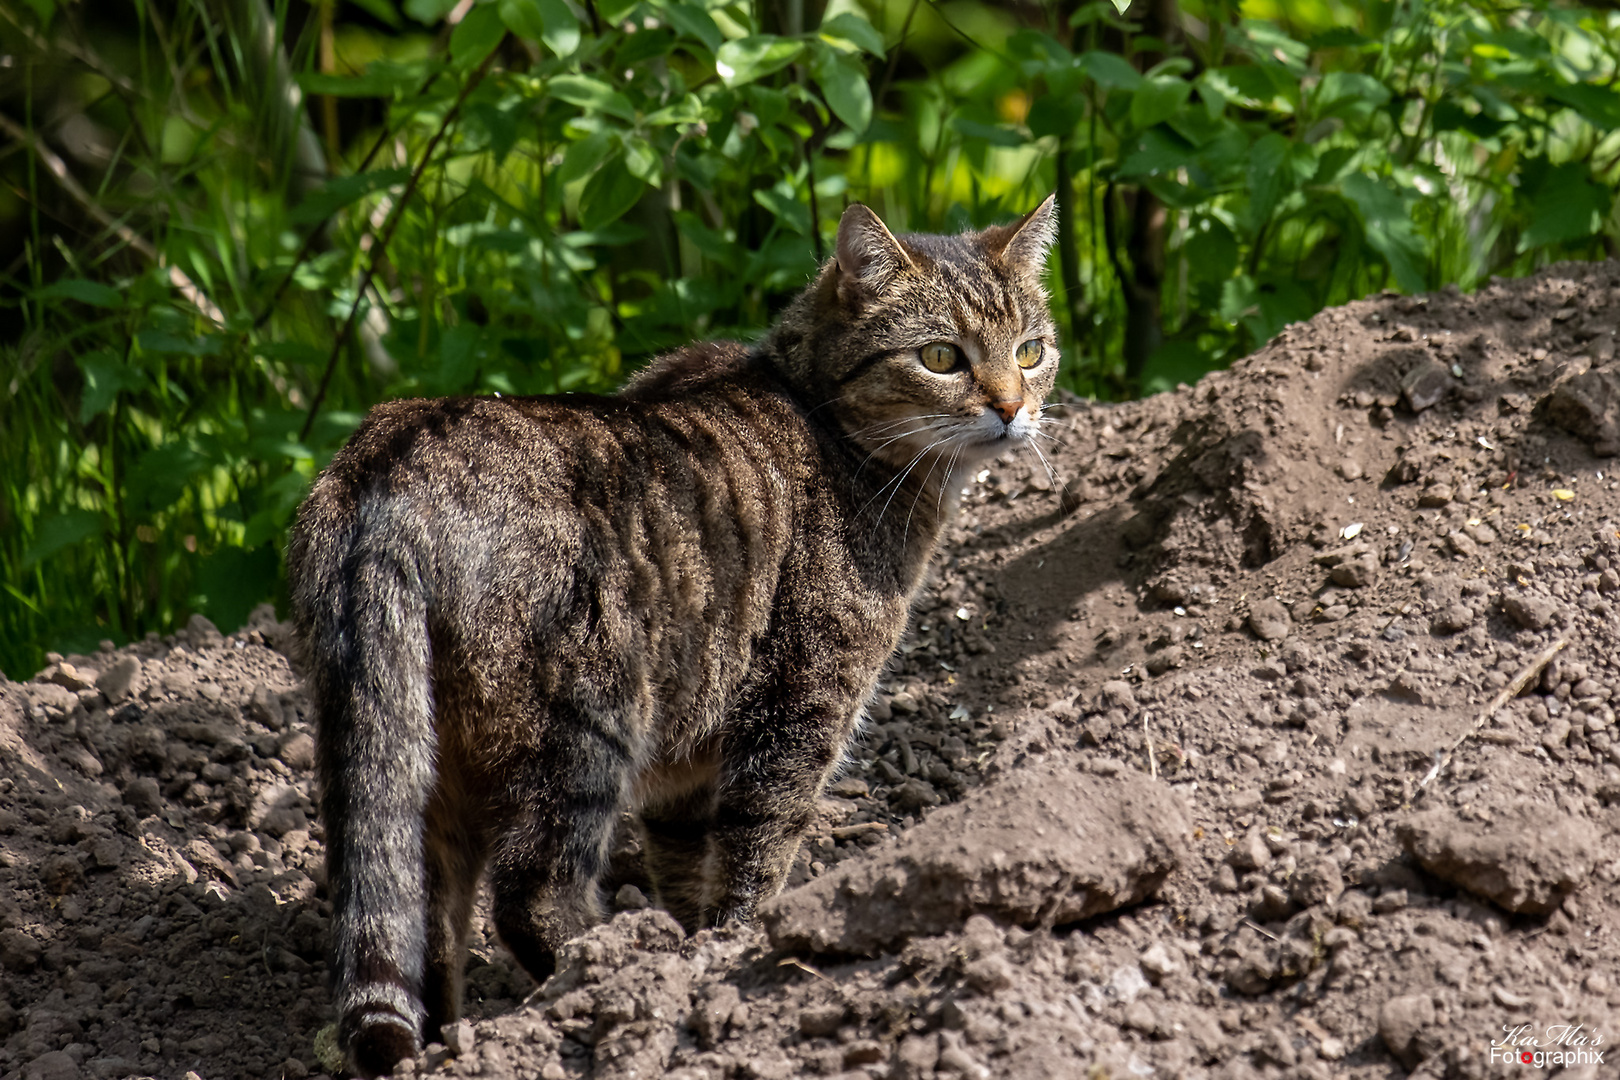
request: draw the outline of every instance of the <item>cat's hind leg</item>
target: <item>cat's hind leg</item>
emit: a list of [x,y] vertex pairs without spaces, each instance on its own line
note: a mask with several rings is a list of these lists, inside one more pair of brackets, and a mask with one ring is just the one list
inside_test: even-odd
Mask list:
[[714,901],[712,883],[714,872],[709,834],[714,822],[715,789],[710,783],[652,803],[642,809],[640,816],[644,867],[654,886],[658,901],[690,933],[701,927]]
[[503,941],[539,984],[555,971],[557,954],[564,943],[603,919],[597,880],[605,867],[618,816],[625,805],[637,755],[635,741],[624,713],[555,702],[536,726],[536,743],[519,751],[504,771],[507,781],[499,796],[504,827],[495,844],[490,864],[495,923]]
[[430,801],[426,817],[425,849],[427,880],[427,941],[422,999],[426,1012],[423,1036],[426,1042],[443,1042],[443,1029],[460,1017],[470,924],[479,880],[490,844],[466,796],[443,782]]

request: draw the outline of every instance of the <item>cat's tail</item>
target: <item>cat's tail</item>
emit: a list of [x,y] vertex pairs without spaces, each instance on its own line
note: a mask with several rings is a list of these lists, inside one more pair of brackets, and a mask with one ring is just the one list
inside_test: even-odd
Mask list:
[[425,590],[420,568],[398,536],[363,518],[349,498],[325,498],[320,483],[301,512],[288,554],[295,609],[318,720],[318,762],[331,903],[332,978],[340,1041],[357,1071],[366,1076],[389,1074],[397,1062],[420,1051],[425,1017],[423,991],[427,928],[423,821],[435,777],[436,736],[433,722]]

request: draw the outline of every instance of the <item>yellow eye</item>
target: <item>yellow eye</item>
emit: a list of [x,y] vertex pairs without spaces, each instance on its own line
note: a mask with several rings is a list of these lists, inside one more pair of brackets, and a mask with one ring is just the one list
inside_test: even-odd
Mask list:
[[941,374],[948,373],[959,365],[961,358],[960,352],[956,346],[947,342],[935,342],[924,346],[920,351],[920,360],[929,370]]
[[1021,344],[1016,351],[1015,356],[1018,365],[1024,369],[1030,369],[1036,367],[1041,361],[1043,357],[1043,343],[1037,339],[1032,339]]

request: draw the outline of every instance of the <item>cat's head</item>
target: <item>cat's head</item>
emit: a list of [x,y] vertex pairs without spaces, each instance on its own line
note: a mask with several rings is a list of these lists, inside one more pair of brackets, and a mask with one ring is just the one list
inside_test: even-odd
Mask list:
[[1051,197],[1018,222],[953,236],[891,233],[868,207],[850,205],[840,223],[835,254],[811,288],[787,314],[776,336],[779,351],[791,357],[789,375],[870,455],[900,469],[917,464],[932,470],[945,463],[939,480],[1033,440],[1041,422],[1041,407],[1054,385],[1059,359],[1056,331],[1040,279],[1056,230],[1056,200]]

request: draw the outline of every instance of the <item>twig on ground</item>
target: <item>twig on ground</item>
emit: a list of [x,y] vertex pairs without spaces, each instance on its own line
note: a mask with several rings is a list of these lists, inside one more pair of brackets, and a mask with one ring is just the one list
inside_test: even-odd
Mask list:
[[1148,759],[1150,767],[1150,775],[1152,779],[1157,780],[1158,776],[1156,753],[1150,726],[1151,713],[1144,711],[1142,718],[1142,723]]
[[1450,761],[1453,753],[1466,741],[1478,733],[1495,713],[1510,700],[1520,694],[1547,666],[1558,653],[1569,645],[1571,639],[1567,636],[1558,639],[1537,655],[1509,681],[1487,705],[1471,725],[1446,749],[1437,753],[1434,764],[1418,785],[1422,788],[1439,775]]
[[833,838],[839,840],[851,838],[872,831],[887,831],[887,822],[866,822],[852,825],[836,827],[830,831]]

